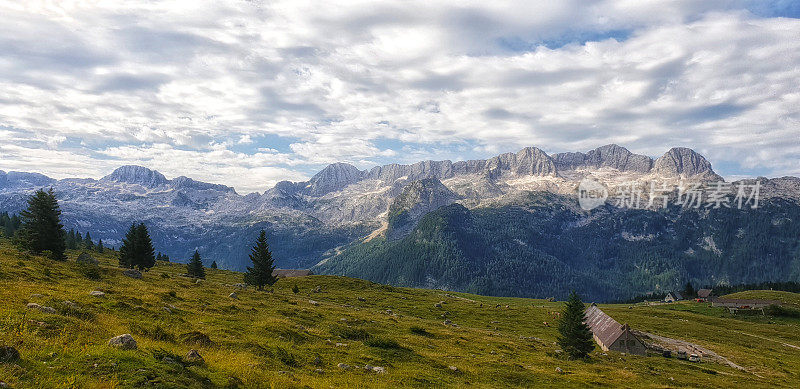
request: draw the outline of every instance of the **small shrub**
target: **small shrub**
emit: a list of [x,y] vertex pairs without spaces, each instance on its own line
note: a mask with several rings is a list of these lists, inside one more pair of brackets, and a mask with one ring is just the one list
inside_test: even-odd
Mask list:
[[299,293],[299,289],[297,285],[295,285],[297,284],[293,285],[291,291],[295,294]]
[[84,263],[78,263],[77,266],[79,272],[85,277],[91,280],[99,280],[101,277],[101,271],[99,266],[94,264]]
[[160,277],[164,279],[168,279],[170,278],[169,274],[168,274],[164,272],[162,272],[160,276],[162,276]]
[[343,339],[352,340],[368,340],[371,336],[365,329],[334,325],[331,327],[330,332],[333,336],[337,336]]
[[214,344],[207,335],[201,332],[197,331],[193,331],[179,335],[179,340],[183,343],[189,345],[207,346],[211,346]]
[[175,336],[160,326],[158,325],[134,324],[131,328],[132,332],[149,338],[155,340],[169,342],[175,342]]
[[413,326],[411,327],[410,328],[410,332],[413,334],[423,336],[432,336],[432,334],[422,327],[418,326]]
[[275,357],[284,364],[291,367],[298,367],[299,364],[294,355],[282,348],[276,348]]
[[47,278],[51,278],[52,274],[49,268],[44,268],[43,273],[44,277]]
[[385,349],[400,349],[402,348],[398,342],[393,339],[389,338],[374,337],[370,337],[370,338],[364,341],[364,344],[370,347]]

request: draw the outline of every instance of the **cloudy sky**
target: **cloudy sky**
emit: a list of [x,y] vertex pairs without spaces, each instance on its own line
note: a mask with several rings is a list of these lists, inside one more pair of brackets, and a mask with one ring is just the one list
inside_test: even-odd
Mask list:
[[425,159],[473,159],[536,145],[548,152],[584,151],[613,142],[645,155],[659,156],[672,146],[687,146],[703,153],[725,177],[800,175],[800,1],[776,1],[652,1],[440,1],[360,2],[324,7],[318,2],[282,1],[135,2],[0,1],[0,170],[36,171],[55,177],[101,177],[122,164],[138,164],[159,170],[168,177],[181,175],[234,186],[240,193],[265,190],[279,180],[305,180],[328,163],[344,160],[362,168],[393,162],[407,163]]

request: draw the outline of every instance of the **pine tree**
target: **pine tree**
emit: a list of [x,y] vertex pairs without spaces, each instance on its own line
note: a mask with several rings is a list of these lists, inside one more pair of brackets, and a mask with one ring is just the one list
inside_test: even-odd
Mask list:
[[99,239],[98,243],[97,248],[98,253],[103,253],[104,251],[104,247],[102,239]]
[[134,223],[129,228],[123,240],[119,250],[119,266],[126,268],[134,268],[136,260],[135,258],[136,254],[137,234],[136,224]]
[[156,261],[163,261],[161,252],[158,252],[156,256]]
[[213,261],[210,267],[212,268],[210,269],[218,269],[218,265],[217,265],[216,261]]
[[205,272],[199,252],[196,249],[190,261],[187,265],[187,272],[189,276],[199,278],[205,278]]
[[584,305],[577,294],[573,291],[565,305],[564,311],[560,320],[558,329],[560,334],[557,340],[559,345],[571,358],[584,358],[593,350],[595,346],[590,328],[584,323],[586,319]]
[[144,223],[140,223],[136,229],[136,235],[139,243],[138,245],[139,249],[138,253],[136,266],[141,270],[148,270],[156,265],[155,258],[155,251],[153,247],[151,238],[150,238],[148,230]]
[[24,248],[38,254],[49,250],[52,259],[59,260],[66,260],[64,253],[66,248],[65,235],[60,219],[61,212],[52,188],[47,191],[41,189],[35,192],[28,200],[28,208],[20,213],[22,220],[22,224],[16,242]]
[[695,297],[696,296],[696,292],[691,282],[687,282],[687,283],[684,290],[684,298],[686,299],[690,299]]
[[91,237],[89,232],[87,231],[84,239],[83,242],[84,247],[88,250],[93,250],[94,248],[94,244]]
[[69,249],[73,249],[71,250],[77,249],[77,241],[76,234],[74,229],[70,229],[66,239],[66,247]]
[[261,291],[265,285],[273,285],[278,280],[272,275],[275,268],[271,253],[266,238],[266,232],[262,229],[255,245],[252,249],[249,257],[253,264],[253,267],[248,267],[244,277],[245,283],[256,286]]
[[119,250],[119,260],[120,266],[130,268],[136,267],[140,270],[147,270],[155,265],[155,256],[152,242],[147,229],[143,223],[136,225],[134,222],[130,227],[125,237]]

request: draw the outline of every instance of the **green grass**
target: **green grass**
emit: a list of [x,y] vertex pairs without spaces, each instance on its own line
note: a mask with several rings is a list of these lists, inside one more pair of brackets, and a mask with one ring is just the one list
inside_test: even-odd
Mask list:
[[782,291],[764,290],[752,290],[750,291],[745,291],[722,296],[723,298],[742,299],[753,299],[776,300],[781,301],[784,305],[800,308],[800,293],[795,293]]
[[[139,281],[122,276],[111,253],[94,256],[101,260],[98,277],[73,263],[79,252],[68,252],[69,262],[57,262],[20,253],[5,240],[0,241],[0,342],[19,349],[21,361],[0,364],[0,379],[17,388],[38,387],[54,388],[181,387],[315,388],[452,387],[751,387],[796,387],[800,379],[800,351],[783,344],[800,345],[800,319],[735,318],[699,302],[653,306],[603,305],[606,312],[638,329],[701,344],[751,371],[747,372],[714,363],[693,363],[655,356],[641,357],[595,351],[588,360],[566,360],[557,350],[554,312],[561,311],[561,303],[530,299],[489,297],[432,290],[397,288],[344,277],[314,276],[278,281],[272,293],[238,289],[238,300],[227,297],[243,279],[241,273],[207,269],[208,279],[199,283],[179,275],[185,272],[185,265],[160,263]],[[138,350],[115,350],[105,344],[111,337],[130,332],[139,344]],[[197,349],[205,360],[205,364],[188,364],[183,358],[190,349]],[[56,308],[56,315],[27,309],[29,301]],[[385,375],[360,368],[366,365],[385,367]],[[105,299],[88,295],[91,290],[105,291]],[[360,367],[346,370],[336,366],[340,363]],[[444,326],[445,315],[455,326]],[[434,305],[444,300],[442,309]]]

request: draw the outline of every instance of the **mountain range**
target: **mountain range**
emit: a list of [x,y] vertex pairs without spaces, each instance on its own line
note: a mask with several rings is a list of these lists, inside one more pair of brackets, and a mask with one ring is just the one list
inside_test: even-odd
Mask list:
[[[390,164],[363,171],[347,163],[330,164],[306,182],[282,181],[263,193],[239,194],[231,187],[197,181],[184,176],[168,179],[159,172],[139,166],[123,166],[99,180],[74,178],[56,180],[38,173],[0,172],[0,211],[16,213],[25,207],[27,196],[40,187],[53,187],[60,201],[65,227],[89,232],[109,245],[117,245],[130,223],[143,221],[150,227],[156,249],[184,262],[196,248],[208,263],[215,260],[220,267],[241,270],[248,266],[247,251],[259,229],[266,229],[279,268],[313,268],[319,272],[350,275],[399,285],[431,287],[491,294],[540,297],[559,295],[564,287],[581,290],[598,299],[623,298],[630,295],[676,287],[690,279],[700,283],[777,280],[758,279],[712,266],[687,267],[687,258],[650,252],[651,248],[674,245],[668,236],[689,231],[693,237],[679,250],[692,261],[710,252],[715,258],[733,255],[721,242],[730,238],[699,233],[699,228],[719,228],[713,221],[730,223],[748,214],[753,221],[768,211],[782,217],[764,225],[739,225],[764,232],[780,226],[777,236],[787,241],[766,248],[736,247],[754,267],[768,255],[783,272],[775,277],[800,279],[798,237],[784,234],[795,230],[800,214],[794,219],[800,200],[800,178],[759,178],[762,209],[754,210],[692,208],[630,209],[614,205],[612,198],[595,211],[580,210],[575,196],[580,182],[587,178],[609,186],[658,182],[678,186],[683,182],[715,183],[723,181],[704,157],[688,148],[672,148],[656,160],[613,144],[584,152],[549,154],[533,146],[480,161],[422,161],[410,165]],[[628,284],[612,286],[590,278],[603,274],[596,266],[604,262],[607,269],[637,276],[613,279]],[[619,252],[648,252],[659,265],[642,263],[635,255],[623,256]],[[578,235],[595,245],[587,248],[573,242]],[[581,247],[586,253],[577,253],[569,247]],[[510,231],[508,227],[526,221]]]

